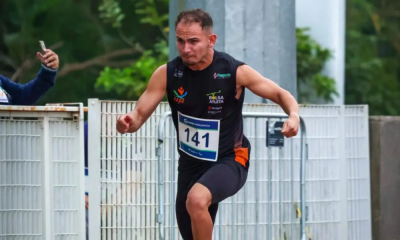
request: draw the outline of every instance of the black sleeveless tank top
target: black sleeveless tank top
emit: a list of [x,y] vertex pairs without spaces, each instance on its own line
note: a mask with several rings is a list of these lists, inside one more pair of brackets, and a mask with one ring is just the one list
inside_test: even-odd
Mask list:
[[184,65],[179,56],[167,63],[167,96],[171,109],[173,122],[176,128],[178,149],[180,156],[179,164],[182,165],[188,164],[193,165],[235,158],[235,148],[249,147],[249,142],[243,134],[242,108],[244,99],[244,89],[239,99],[236,99],[236,72],[238,67],[244,63],[237,60],[225,53],[214,50],[214,55],[212,63],[205,69],[200,71],[194,71]]

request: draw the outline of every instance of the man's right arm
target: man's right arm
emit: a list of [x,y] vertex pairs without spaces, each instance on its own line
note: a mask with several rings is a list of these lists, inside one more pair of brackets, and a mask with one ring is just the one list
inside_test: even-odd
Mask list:
[[134,110],[128,114],[132,118],[133,122],[131,126],[127,132],[132,133],[138,131],[140,128],[151,115],[157,107],[163,98],[166,93],[167,77],[167,68],[166,64],[165,64],[156,69],[151,77],[148,84],[147,88],[141,96],[138,101]]

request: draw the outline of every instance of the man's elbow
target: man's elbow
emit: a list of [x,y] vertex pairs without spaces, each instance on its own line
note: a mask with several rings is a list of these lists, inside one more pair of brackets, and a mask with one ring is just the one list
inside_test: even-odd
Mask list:
[[278,104],[281,104],[289,101],[292,102],[293,102],[293,101],[297,103],[293,95],[288,91],[282,88],[280,88],[277,94]]

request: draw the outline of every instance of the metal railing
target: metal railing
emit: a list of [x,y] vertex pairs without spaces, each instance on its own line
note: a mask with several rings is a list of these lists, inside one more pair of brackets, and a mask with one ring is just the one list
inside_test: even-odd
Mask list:
[[[268,199],[263,199],[259,193],[259,186],[260,182],[258,174],[257,164],[259,161],[258,148],[260,148],[257,136],[259,133],[256,123],[254,126],[255,146],[256,157],[251,161],[256,163],[255,170],[255,181],[256,195],[255,203],[256,207],[255,214],[256,222],[253,237],[249,237],[249,234],[247,230],[248,226],[246,220],[247,216],[244,217],[244,227],[243,231],[244,239],[249,240],[257,240],[260,234],[259,227],[266,224],[259,222],[259,216],[261,213],[258,208],[263,202],[268,202],[268,240],[272,240],[272,207],[273,203],[272,198],[272,158],[270,148],[268,151]],[[158,146],[156,150],[158,158],[158,193],[159,207],[157,217],[157,221],[159,225],[159,239],[164,240],[166,235],[165,233],[166,227],[164,223],[166,218],[165,209],[165,195],[164,182],[166,181],[164,175],[165,171],[164,167],[165,157],[164,143],[165,137],[165,125],[167,118],[171,117],[171,112],[165,112],[162,116],[158,124]],[[306,129],[304,121],[300,116],[300,144],[301,148],[300,153],[300,212],[297,212],[300,219],[300,230],[299,239],[306,240],[306,228],[305,177],[305,167],[307,156]],[[282,148],[280,146],[279,163],[279,202],[279,239],[287,238],[283,230],[282,202],[281,169],[280,165]],[[245,112],[242,114],[245,119],[251,118],[258,119],[284,119],[288,117],[286,114],[265,113]],[[290,228],[291,239],[295,239],[293,231],[293,218],[296,213],[292,206]],[[295,201],[294,194],[293,171],[291,174],[291,202]],[[170,228],[171,240],[175,239],[175,235],[176,228],[171,224]],[[243,204],[243,208],[250,204],[247,202],[245,193]],[[220,240],[222,240],[222,230],[220,230],[218,235]],[[291,170],[293,170],[293,157],[290,158],[291,164]],[[169,201],[173,202],[174,195],[171,193]],[[170,219],[174,219],[171,206]],[[171,161],[176,161],[173,154]],[[219,219],[219,227],[221,224],[221,216]],[[237,227],[232,224],[231,228]],[[174,184],[171,178],[171,185]],[[246,184],[243,190],[246,191]],[[246,211],[243,212],[246,215]]]
[[[245,134],[252,146],[249,172],[246,184],[237,194],[221,202],[219,211],[215,223],[213,239],[248,240],[258,239],[253,234],[258,233],[260,239],[268,239],[268,230],[278,240],[282,225],[286,239],[294,240],[304,236],[304,225],[306,225],[306,238],[331,240],[344,239],[371,240],[371,233],[368,122],[368,106],[300,105],[300,112],[307,129],[307,144],[301,142],[301,129],[298,136],[284,140],[284,148],[265,148],[266,125],[264,118],[245,118],[243,126]],[[88,102],[89,112],[88,152],[90,171],[88,186],[90,190],[89,211],[89,218],[90,239],[159,239],[160,226],[165,240],[180,240],[174,210],[176,187],[177,148],[176,131],[170,117],[165,117],[164,139],[158,136],[157,125],[166,112],[170,111],[168,102],[162,102],[138,132],[122,135],[115,132],[116,118],[133,110],[137,102],[129,101],[102,101],[91,98]],[[284,114],[279,106],[274,104],[249,104],[243,103],[243,113],[277,113]],[[158,139],[162,139],[162,151],[163,157],[161,174],[158,168],[159,157],[156,153]],[[124,172],[110,179],[102,179],[102,172],[120,169]],[[307,171],[300,172],[301,155],[305,155]],[[162,196],[163,209],[159,209],[159,187],[164,188]],[[109,198],[117,187],[123,195],[118,194],[116,198]],[[269,182],[268,168],[272,164],[272,183]],[[272,184],[272,215],[269,214],[271,208],[269,190]],[[300,198],[300,189],[302,182],[306,189]],[[282,194],[281,211],[279,211],[279,198]],[[158,178],[160,174],[163,179],[160,187]],[[155,216],[160,213],[161,225]],[[300,145],[307,146],[302,153]],[[255,210],[257,196],[258,211]]]

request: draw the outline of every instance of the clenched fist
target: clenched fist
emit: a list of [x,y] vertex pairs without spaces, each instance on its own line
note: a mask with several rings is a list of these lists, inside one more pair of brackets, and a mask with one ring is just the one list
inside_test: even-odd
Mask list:
[[132,117],[129,116],[129,115],[125,115],[121,117],[120,117],[117,122],[117,131],[122,134],[127,133],[129,129],[133,124],[134,123]]
[[285,122],[282,128],[282,134],[288,138],[292,137],[297,135],[299,128],[300,123],[300,119],[298,115],[296,114],[291,114],[287,120]]

